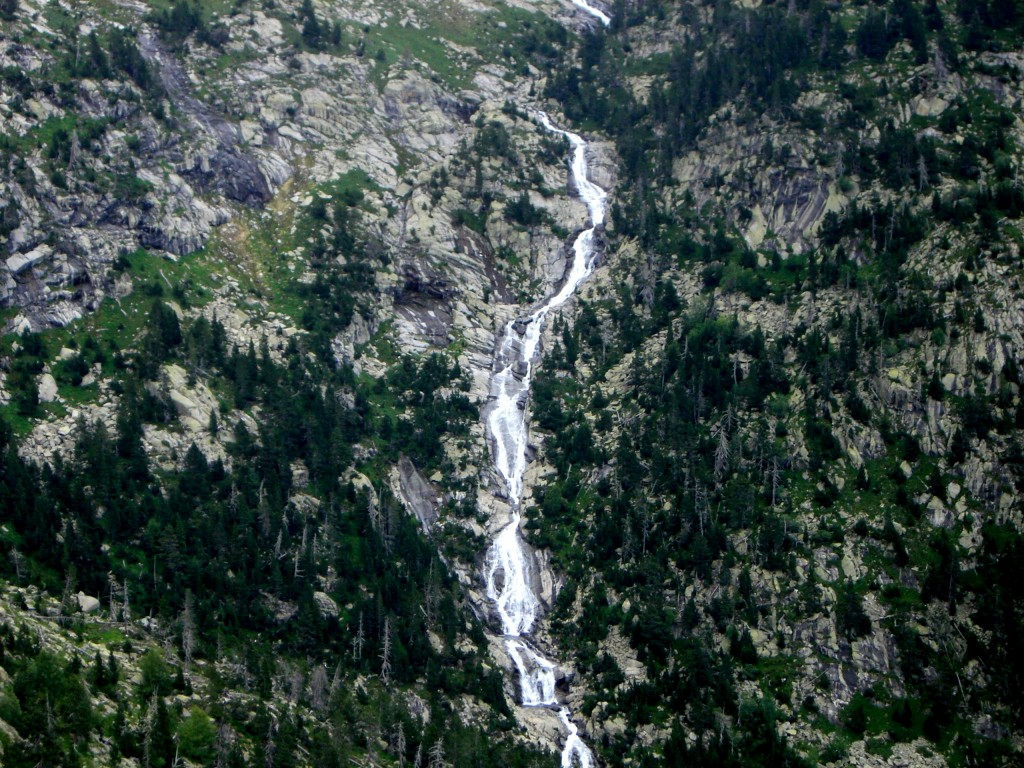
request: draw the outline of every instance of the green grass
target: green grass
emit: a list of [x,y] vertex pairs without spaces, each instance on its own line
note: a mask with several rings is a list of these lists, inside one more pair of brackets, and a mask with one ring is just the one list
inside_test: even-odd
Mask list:
[[83,386],[59,385],[59,393],[63,400],[65,405],[70,408],[80,408],[93,403],[97,400],[99,393],[99,389],[96,385]]
[[[198,254],[202,264],[216,276],[218,270],[225,270],[238,281],[241,290],[256,299],[251,309],[257,310],[259,300],[265,301],[268,310],[287,316],[297,323],[301,320],[305,304],[299,290],[299,278],[305,263],[302,257],[284,256],[295,251],[303,252],[310,239],[325,222],[313,218],[304,206],[291,202],[294,197],[326,198],[327,202],[355,203],[357,207],[366,207],[365,193],[379,190],[379,186],[362,170],[354,169],[324,184],[298,186],[295,181],[287,182],[263,212],[239,211],[229,227],[215,230],[208,247]],[[291,264],[297,260],[301,269],[293,270]]]
[[629,57],[624,68],[624,74],[628,77],[657,76],[663,76],[667,74],[672,58],[672,53],[663,52],[641,57]]
[[207,76],[208,84],[197,90],[198,95],[204,96],[208,95],[210,90],[218,89],[218,82],[209,82],[214,80],[213,76],[219,73],[234,73],[250,62],[262,60],[263,54],[253,47],[246,45],[241,51],[221,51],[215,60],[206,65],[205,69]]
[[892,744],[887,740],[883,738],[871,738],[866,740],[865,745],[866,752],[870,754],[878,756],[887,759],[892,756],[893,750]]
[[204,249],[174,261],[140,249],[126,257],[129,271],[138,282],[148,282],[152,285],[159,284],[166,298],[180,303],[184,301],[188,306],[202,306],[212,298],[212,291],[223,282],[223,265],[219,263],[215,255]]
[[82,635],[85,640],[111,648],[120,648],[123,644],[125,640],[125,635],[121,630],[102,623],[90,623],[85,624]]
[[[380,50],[384,52],[385,61],[375,69],[373,76],[378,85],[382,84],[390,67],[407,61],[418,61],[448,87],[456,91],[471,87],[473,79],[483,63],[498,63],[514,71],[525,65],[527,58],[518,43],[522,31],[542,30],[552,22],[540,14],[498,3],[483,13],[467,13],[464,7],[449,0],[443,0],[428,8],[416,8],[420,28],[401,25],[405,14],[401,11],[386,19],[387,26],[372,28],[366,36],[366,57],[375,57]],[[347,28],[346,39],[361,36],[362,30]],[[451,44],[464,50],[455,50]]]
[[[208,21],[215,20],[219,17],[227,15],[233,11],[237,5],[233,0],[200,0],[195,4],[202,8],[204,20]],[[153,11],[158,11],[167,10],[176,4],[176,0],[144,0],[145,4]]]
[[315,187],[313,191],[326,194],[333,200],[339,200],[344,202],[347,198],[357,203],[362,199],[367,191],[381,191],[381,187],[362,169],[354,168],[335,179]]
[[360,345],[355,351],[357,357],[362,356],[368,348],[373,348],[375,358],[386,365],[390,366],[399,362],[401,355],[401,349],[394,341],[391,334],[393,326],[393,320],[388,320],[381,324],[370,340],[364,345]]
[[3,134],[3,144],[13,152],[28,155],[33,149],[46,147],[50,145],[59,131],[63,131],[70,136],[72,131],[77,130],[84,135],[102,134],[109,122],[105,119],[83,117],[76,114],[66,114],[60,117],[51,117],[40,123],[22,135]]
[[891,719],[886,708],[875,702],[873,698],[869,698],[862,693],[856,693],[839,716],[846,728],[856,735],[885,733],[891,724]]
[[[99,391],[96,386],[74,386],[62,377],[63,364],[54,360],[62,348],[82,349],[88,339],[94,339],[105,356],[101,374],[107,378],[115,373],[115,356],[119,351],[132,347],[140,337],[147,323],[151,306],[154,300],[172,301],[185,306],[201,306],[211,298],[214,290],[232,268],[205,249],[175,262],[141,249],[122,258],[115,267],[132,275],[134,286],[133,293],[119,299],[107,297],[96,311],[62,328],[46,329],[41,333],[64,404],[44,404],[40,408],[38,417],[52,416],[63,417],[69,408],[80,407],[95,401]],[[16,434],[23,435],[31,431],[34,420],[18,415],[13,407],[9,405],[0,409]],[[11,355],[19,338],[12,333],[0,338],[0,355]]]
[[898,584],[892,583],[884,586],[879,594],[882,602],[897,612],[903,613],[917,610],[923,607],[919,590],[905,588]]
[[396,64],[409,57],[421,62],[448,85],[458,89],[468,87],[471,83],[475,68],[464,55],[447,46],[443,31],[429,28],[423,29],[401,26],[397,18],[392,17],[387,28],[376,28],[368,38],[366,56],[373,56],[379,49],[385,52],[386,61],[376,65],[374,72],[376,82],[385,79],[389,64]]
[[10,551],[12,547],[17,547],[21,545],[22,541],[22,536],[16,532],[10,524],[6,522],[0,525],[0,543],[6,551]]
[[27,435],[31,432],[34,425],[34,421],[27,417],[18,414],[11,405],[0,407],[0,416],[7,422],[15,436],[19,437],[23,437]]

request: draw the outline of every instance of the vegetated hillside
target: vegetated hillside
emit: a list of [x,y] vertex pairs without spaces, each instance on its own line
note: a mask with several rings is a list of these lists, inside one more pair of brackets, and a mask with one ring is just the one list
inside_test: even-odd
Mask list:
[[1021,756],[1021,424],[1021,254],[1022,4],[885,1],[841,4],[796,0],[786,3],[616,3],[612,31],[587,37],[543,86],[570,117],[615,139],[620,160],[606,271],[584,290],[573,320],[563,324],[533,397],[534,423],[546,432],[539,458],[552,470],[528,517],[532,544],[553,549],[555,569],[571,575],[553,616],[557,638],[572,650],[586,690],[578,702],[607,764],[682,765],[912,764],[1015,765]]
[[[615,141],[618,170],[594,162],[603,184],[618,176],[606,261],[576,306],[554,319],[531,407],[540,449],[528,517],[532,545],[551,552],[558,591],[550,635],[574,657],[573,707],[605,764],[797,765],[805,763],[1012,764],[1020,755],[1020,398],[1020,8],[1017,2],[740,3],[618,3],[612,28],[582,38],[525,9],[449,3],[22,4],[0,3],[4,15],[0,197],[8,328],[29,332],[3,338],[2,599],[0,734],[4,765],[209,764],[553,765],[514,704],[514,682],[497,667],[471,603],[488,520],[473,501],[492,478],[479,420],[497,320],[548,290],[565,269],[560,244],[580,222],[580,207],[565,200],[565,147],[536,129],[524,108],[552,98],[571,122]],[[395,496],[425,488],[413,522]]]
[[[544,756],[505,737],[512,724],[501,673],[488,660],[482,628],[437,552],[389,491],[386,473],[405,454],[428,473],[447,464],[441,437],[465,435],[478,416],[457,363],[442,353],[397,363],[376,379],[333,361],[331,335],[351,320],[353,298],[371,291],[373,269],[358,269],[368,246],[359,236],[358,191],[311,218],[326,236],[316,278],[298,294],[311,316],[287,334],[239,344],[236,329],[190,305],[210,297],[179,282],[164,293],[165,264],[133,254],[128,268],[155,281],[137,293],[148,309],[140,325],[105,325],[104,313],[59,333],[22,334],[13,346],[11,378],[26,377],[7,411],[17,426],[42,423],[20,442],[3,423],[0,504],[3,510],[2,744],[4,766],[120,764],[171,766],[178,757],[199,765],[342,765],[367,759],[408,765],[430,753],[456,764],[531,765]],[[37,435],[80,414],[68,438],[47,454]],[[36,380],[59,381],[60,400],[39,403]],[[348,257],[346,269],[327,257]]]
[[0,307],[20,309],[12,324],[33,330],[63,325],[98,307],[105,296],[124,297],[131,285],[119,258],[141,247],[177,258],[243,238],[236,255],[258,285],[271,265],[264,250],[277,245],[276,235],[260,231],[269,242],[244,241],[267,222],[254,212],[303,207],[313,187],[332,183],[348,172],[363,173],[385,190],[374,206],[393,212],[425,167],[432,170],[453,152],[477,108],[518,82],[513,75],[545,60],[567,31],[542,15],[499,4],[393,3],[234,3],[45,3],[28,0],[5,10],[5,36],[0,42],[0,163]]
[[[452,563],[471,564],[487,544],[479,533],[445,524],[448,513],[470,518],[483,447],[477,410],[491,354],[495,306],[542,290],[560,275],[558,250],[577,212],[565,193],[565,149],[509,102],[522,74],[534,75],[571,33],[542,15],[502,5],[326,3],[175,4],[3,4],[0,197],[5,286],[0,409],[0,759],[4,766],[68,765],[553,765],[552,745],[515,722],[511,681],[490,657],[483,624],[451,570]],[[443,475],[453,496],[440,521],[410,518],[394,491]]]

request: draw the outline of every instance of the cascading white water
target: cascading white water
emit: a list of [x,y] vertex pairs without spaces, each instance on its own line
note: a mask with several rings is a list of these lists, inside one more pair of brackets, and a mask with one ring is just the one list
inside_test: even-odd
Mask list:
[[571,0],[573,4],[599,20],[605,27],[611,24],[611,18],[601,10],[591,5],[584,0]]
[[[540,339],[548,312],[566,301],[592,271],[595,254],[595,231],[604,223],[606,212],[606,192],[589,180],[585,141],[578,135],[555,126],[546,114],[539,112],[536,117],[546,129],[567,138],[573,148],[571,171],[578,192],[588,209],[590,226],[579,234],[573,244],[572,262],[562,287],[526,317],[516,318],[506,325],[497,351],[490,389],[491,401],[486,423],[488,433],[493,445],[495,465],[505,482],[507,496],[512,509],[511,521],[496,537],[486,559],[485,574],[487,595],[494,603],[501,621],[507,650],[519,673],[522,705],[527,706],[554,706],[558,704],[555,692],[555,663],[538,652],[525,639],[532,629],[540,604],[534,590],[531,557],[523,545],[519,532],[521,519],[519,510],[528,444],[527,401]],[[581,739],[567,707],[561,706],[557,715],[568,731],[561,757],[562,768],[591,768],[594,764],[593,754]]]
[[574,765],[578,765],[582,768],[590,768],[593,764],[593,757],[589,749],[578,735],[578,727],[571,721],[568,708],[562,706],[557,715],[568,731],[566,742],[562,752],[561,761],[562,768],[574,768]]

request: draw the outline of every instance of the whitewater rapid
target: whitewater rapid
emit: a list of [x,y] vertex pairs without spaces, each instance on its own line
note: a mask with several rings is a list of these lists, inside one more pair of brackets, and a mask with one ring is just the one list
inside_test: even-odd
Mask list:
[[562,768],[593,768],[594,756],[579,736],[567,707],[559,705],[555,691],[557,663],[544,657],[528,640],[541,605],[534,590],[534,563],[520,536],[520,505],[528,442],[527,402],[542,333],[548,313],[568,300],[592,271],[596,255],[596,232],[604,224],[607,207],[607,193],[589,179],[586,142],[579,135],[555,126],[546,113],[538,112],[535,119],[547,130],[565,137],[572,146],[571,174],[577,190],[589,213],[589,225],[573,242],[571,263],[562,287],[525,317],[516,317],[506,325],[498,342],[490,388],[490,403],[485,425],[493,448],[495,466],[504,481],[506,495],[512,510],[510,522],[495,538],[485,561],[486,592],[501,619],[506,648],[519,673],[521,702],[525,706],[558,707],[558,717],[568,732],[561,756]]

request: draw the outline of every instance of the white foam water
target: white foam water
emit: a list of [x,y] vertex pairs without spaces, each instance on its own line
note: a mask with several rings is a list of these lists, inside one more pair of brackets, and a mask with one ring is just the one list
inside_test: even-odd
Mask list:
[[[495,466],[503,479],[512,514],[510,523],[498,533],[487,555],[484,573],[488,598],[492,600],[500,618],[508,652],[519,673],[521,702],[525,706],[558,706],[555,690],[555,663],[538,652],[527,641],[540,607],[534,586],[533,559],[521,540],[519,507],[527,458],[528,437],[527,402],[543,328],[548,313],[568,300],[592,271],[596,254],[595,237],[606,216],[606,192],[588,179],[587,144],[579,135],[556,127],[547,115],[539,111],[536,118],[545,129],[565,137],[572,146],[571,173],[577,190],[588,210],[590,226],[579,234],[572,245],[572,262],[561,288],[527,315],[510,321],[504,328],[495,358],[486,426],[493,448]],[[582,740],[566,706],[560,706],[557,715],[568,731],[561,758],[562,768],[593,768],[594,756]],[[595,8],[590,11],[600,19],[604,15]]]
[[611,18],[601,10],[591,5],[584,0],[571,0],[572,3],[597,19],[605,26],[609,26],[611,22]]

